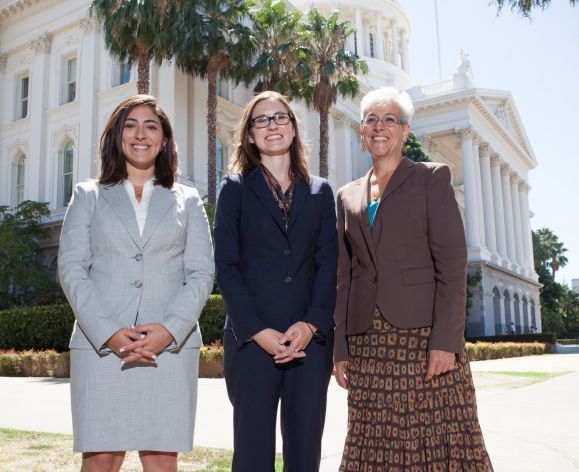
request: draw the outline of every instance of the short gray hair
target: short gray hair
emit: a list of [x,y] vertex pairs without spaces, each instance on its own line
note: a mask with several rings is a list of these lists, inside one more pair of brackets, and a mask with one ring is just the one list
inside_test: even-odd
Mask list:
[[402,117],[399,117],[407,123],[409,123],[414,113],[414,106],[412,100],[406,91],[399,92],[395,87],[382,87],[371,91],[364,96],[361,102],[360,108],[361,110],[361,120],[363,120],[369,109],[375,106],[384,106],[393,103],[399,107]]

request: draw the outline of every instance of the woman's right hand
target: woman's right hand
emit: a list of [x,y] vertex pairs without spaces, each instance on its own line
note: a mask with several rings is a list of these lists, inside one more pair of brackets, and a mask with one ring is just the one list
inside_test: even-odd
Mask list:
[[348,382],[347,373],[348,361],[335,361],[334,366],[333,373],[339,386],[345,389],[348,389]]
[[[150,363],[155,363],[154,354],[149,352],[143,348],[145,343],[144,336],[132,328],[122,328],[109,338],[106,344],[115,354],[123,359],[122,364],[123,365],[127,362],[134,362],[136,361]],[[125,348],[132,343],[133,345],[131,349]]]
[[[265,351],[272,356],[276,357],[276,356],[284,358],[288,357],[288,348],[285,344],[286,338],[284,334],[276,330],[270,328],[266,328],[254,335],[252,339]],[[305,357],[305,353],[301,352],[302,353],[294,353],[289,357],[294,358],[301,357]]]

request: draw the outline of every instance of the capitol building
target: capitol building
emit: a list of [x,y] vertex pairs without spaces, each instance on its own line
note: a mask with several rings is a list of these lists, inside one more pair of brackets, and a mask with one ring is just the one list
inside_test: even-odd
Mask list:
[[[513,322],[517,333],[528,333],[533,326],[541,330],[538,276],[534,270],[530,220],[528,173],[538,164],[510,92],[476,87],[468,56],[463,53],[453,76],[438,83],[412,87],[408,63],[412,36],[412,22],[405,12],[403,0],[294,1],[290,4],[303,11],[315,7],[327,14],[338,6],[341,18],[349,20],[357,32],[348,39],[348,47],[368,63],[368,74],[361,77],[361,94],[387,84],[409,92],[417,108],[411,127],[433,160],[447,164],[451,168],[452,182],[465,226],[468,249],[469,272],[481,271],[482,279],[474,291],[472,308],[467,320],[468,336],[490,336],[506,333]],[[87,16],[90,0],[0,0],[0,205],[16,206],[25,199],[48,202],[52,214],[46,224],[51,236],[44,249],[46,265],[56,272],[58,235],[74,183],[97,176],[99,138],[109,116],[121,100],[136,93],[136,67],[131,68],[108,55],[100,26]],[[181,158],[181,182],[197,187],[202,195],[207,191],[207,82],[183,74],[172,62],[151,66],[151,94],[157,96],[173,124]],[[334,189],[366,173],[370,166],[370,157],[361,150],[359,135],[359,100],[341,100],[330,110],[329,177]],[[217,170],[220,177],[226,171],[233,130],[242,108],[252,95],[252,90],[223,81],[219,85],[217,120]],[[310,167],[314,173],[318,167],[319,115],[297,102],[296,107],[304,134],[312,146]]]

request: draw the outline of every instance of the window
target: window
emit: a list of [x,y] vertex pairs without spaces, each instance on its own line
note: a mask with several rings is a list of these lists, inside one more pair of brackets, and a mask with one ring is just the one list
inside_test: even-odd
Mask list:
[[59,204],[60,208],[68,205],[72,194],[73,174],[73,167],[74,153],[73,142],[69,140],[64,147],[61,157],[60,173]]
[[371,32],[369,35],[369,45],[370,57],[374,58],[375,57],[374,52],[374,36]]
[[223,146],[222,141],[218,138],[216,138],[216,193],[219,194],[220,187],[224,172],[224,159]]
[[119,61],[114,64],[113,69],[113,73],[112,86],[118,86],[129,82],[131,78],[131,68],[128,61]]
[[227,100],[231,99],[230,98],[230,84],[228,80],[220,79],[217,83],[217,95]]
[[72,57],[74,58],[69,58],[64,61],[63,93],[63,97],[62,104],[67,103],[75,101],[76,97],[77,87],[77,61],[76,57]]
[[28,113],[29,82],[29,76],[20,76],[18,79],[17,104],[16,109],[16,119],[22,119],[27,117]]
[[20,155],[17,160],[15,169],[14,192],[14,202],[16,206],[24,201],[25,170],[26,160],[25,155]]

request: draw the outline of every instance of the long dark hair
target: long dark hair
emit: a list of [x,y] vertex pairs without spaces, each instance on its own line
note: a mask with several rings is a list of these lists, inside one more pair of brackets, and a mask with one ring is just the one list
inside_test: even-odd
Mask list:
[[155,162],[155,184],[168,188],[172,188],[178,172],[179,162],[176,144],[173,137],[173,130],[168,118],[155,97],[148,95],[136,95],[124,100],[113,112],[100,139],[100,149],[101,171],[98,181],[104,185],[113,185],[127,179],[126,159],[122,149],[122,134],[125,121],[130,112],[136,107],[143,105],[149,106],[160,120],[164,138],[167,142],[157,156]]
[[249,173],[261,164],[261,159],[257,146],[249,141],[250,125],[253,111],[257,104],[265,100],[272,99],[278,101],[283,104],[291,118],[292,125],[294,128],[295,135],[290,148],[290,169],[293,174],[304,181],[309,183],[309,176],[307,160],[308,155],[306,146],[300,138],[299,129],[296,122],[294,113],[286,97],[275,91],[265,91],[254,96],[245,107],[237,128],[236,137],[231,156],[229,166],[229,173]]

